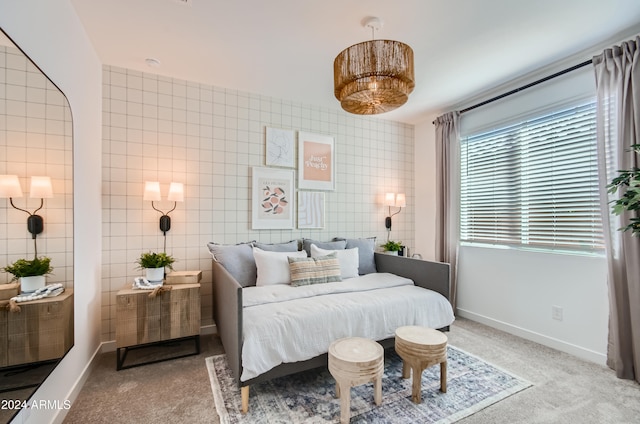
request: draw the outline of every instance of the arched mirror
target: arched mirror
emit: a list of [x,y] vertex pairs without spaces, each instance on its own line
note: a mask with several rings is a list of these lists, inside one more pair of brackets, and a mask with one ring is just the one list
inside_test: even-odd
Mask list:
[[[65,95],[41,71],[4,33],[0,31],[0,270],[0,383],[0,422],[8,422],[28,400],[73,345],[73,153],[73,144],[71,111]],[[3,271],[8,267],[16,273],[33,273],[33,266],[47,267],[45,258],[49,258],[52,272],[46,276],[45,283],[14,280],[15,274]],[[37,291],[44,284],[46,288],[44,292]]]

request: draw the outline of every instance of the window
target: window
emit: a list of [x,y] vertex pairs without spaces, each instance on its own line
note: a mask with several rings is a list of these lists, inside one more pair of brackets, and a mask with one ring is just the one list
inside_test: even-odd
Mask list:
[[589,103],[559,111],[495,130],[465,137],[461,141],[460,235],[463,242],[505,245],[556,250],[587,251],[604,249],[598,194],[597,172],[595,100]]

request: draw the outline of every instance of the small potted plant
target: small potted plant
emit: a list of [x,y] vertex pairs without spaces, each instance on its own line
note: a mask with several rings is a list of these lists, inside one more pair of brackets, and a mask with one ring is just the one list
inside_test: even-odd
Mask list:
[[146,279],[149,281],[161,281],[164,279],[165,267],[169,267],[169,269],[173,270],[172,264],[176,261],[173,257],[164,253],[147,252],[142,254],[136,262],[139,269],[146,269]]
[[3,268],[3,271],[14,275],[11,281],[20,280],[21,293],[28,293],[33,292],[45,286],[46,275],[52,273],[53,269],[50,264],[51,260],[49,257],[35,257],[33,260],[19,259],[13,263]]
[[384,253],[392,255],[398,255],[398,253],[402,248],[402,242],[388,241],[384,244],[380,246],[384,249]]

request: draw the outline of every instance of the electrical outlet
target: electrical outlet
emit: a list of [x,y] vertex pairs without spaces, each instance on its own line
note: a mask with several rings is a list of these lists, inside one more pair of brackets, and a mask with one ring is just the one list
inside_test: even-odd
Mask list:
[[560,321],[564,320],[563,319],[563,308],[559,306],[554,306],[556,305],[552,306],[552,319]]

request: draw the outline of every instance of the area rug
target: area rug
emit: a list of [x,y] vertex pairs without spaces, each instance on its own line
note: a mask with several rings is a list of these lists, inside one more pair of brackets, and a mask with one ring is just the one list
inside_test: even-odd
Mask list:
[[[422,377],[422,404],[414,404],[411,400],[411,379],[402,379],[402,359],[391,349],[385,350],[385,368],[382,383],[382,404],[377,407],[373,401],[373,383],[351,388],[351,423],[441,423],[453,423],[531,386],[529,382],[457,348],[448,346],[447,393],[440,393],[440,366],[432,366],[424,371]],[[335,381],[327,369],[315,369],[250,386],[249,411],[245,416],[241,412],[241,401],[240,390],[235,383],[224,354],[206,358],[216,408],[221,424],[246,423],[263,423],[267,424],[284,423],[335,423],[340,421],[340,401],[334,397]]]

